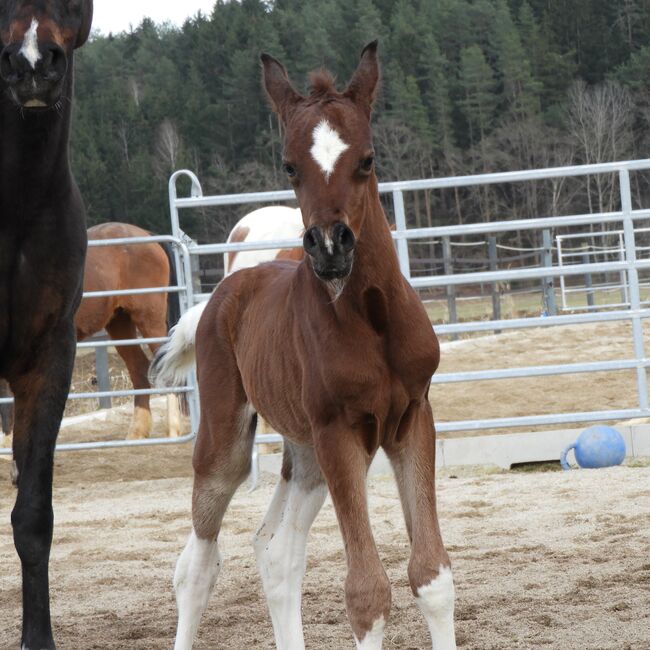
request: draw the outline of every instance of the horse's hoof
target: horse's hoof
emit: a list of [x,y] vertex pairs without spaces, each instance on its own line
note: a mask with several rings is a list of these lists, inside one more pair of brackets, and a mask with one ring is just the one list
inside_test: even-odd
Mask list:
[[152,429],[152,419],[150,411],[141,407],[135,407],[135,409],[132,424],[129,432],[126,438],[128,440],[137,440],[144,439],[149,437]]

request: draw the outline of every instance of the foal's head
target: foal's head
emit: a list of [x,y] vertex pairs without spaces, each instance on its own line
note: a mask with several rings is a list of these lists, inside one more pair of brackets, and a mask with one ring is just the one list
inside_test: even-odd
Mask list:
[[0,37],[2,49],[0,56],[0,91],[5,92],[21,107],[29,109],[47,108],[55,105],[61,97],[72,51],[84,44],[88,37],[92,20],[93,0],[0,0]]
[[379,76],[376,40],[365,47],[357,68],[345,91],[338,92],[330,75],[324,72],[312,74],[311,93],[305,98],[294,89],[282,64],[270,56],[263,53],[264,84],[273,108],[278,114],[285,128],[283,158],[285,171],[295,190],[302,213],[305,229],[304,246],[317,276],[324,281],[340,283],[351,273],[355,246],[366,216],[365,199],[370,185],[375,186],[374,157],[370,125],[370,115]]

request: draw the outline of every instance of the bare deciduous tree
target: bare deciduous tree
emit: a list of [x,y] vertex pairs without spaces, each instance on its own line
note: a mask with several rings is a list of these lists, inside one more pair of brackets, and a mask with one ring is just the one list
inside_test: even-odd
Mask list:
[[[577,154],[583,163],[590,164],[624,159],[630,156],[632,148],[631,128],[633,117],[633,103],[628,91],[615,82],[607,82],[590,88],[582,80],[574,83],[569,92],[568,103],[568,130],[577,147]],[[616,185],[615,176],[599,174],[592,177],[587,176],[587,198],[590,212],[600,212],[611,211],[617,203]]]
[[173,122],[166,118],[159,126],[155,148],[154,168],[157,175],[165,180],[176,168],[179,155],[181,148],[181,139],[177,129]]

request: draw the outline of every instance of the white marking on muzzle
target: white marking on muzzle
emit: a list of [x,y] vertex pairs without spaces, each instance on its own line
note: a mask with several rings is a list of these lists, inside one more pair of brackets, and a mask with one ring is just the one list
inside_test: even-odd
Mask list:
[[39,24],[38,20],[32,18],[31,26],[25,34],[22,46],[20,52],[30,64],[33,70],[36,64],[42,57],[38,47],[38,40],[37,31]]
[[327,232],[323,234],[324,243],[329,254],[332,255],[333,253],[333,242],[329,234]]
[[349,147],[341,138],[335,129],[333,129],[326,120],[322,120],[315,128],[313,132],[313,145],[310,150],[311,155],[320,167],[324,174],[327,182],[332,173],[339,158]]

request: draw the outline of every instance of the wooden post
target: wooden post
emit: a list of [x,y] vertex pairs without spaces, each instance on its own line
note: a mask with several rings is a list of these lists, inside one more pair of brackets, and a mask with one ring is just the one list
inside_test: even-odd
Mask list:
[[[458,322],[456,303],[456,289],[455,285],[447,285],[446,289],[449,319],[449,322],[454,324]],[[449,236],[443,236],[442,240],[443,246],[443,253],[444,271],[445,275],[453,275],[453,261],[451,248],[451,244]],[[458,339],[458,335],[454,334],[451,337],[453,341]]]
[[[497,321],[501,319],[501,303],[500,299],[501,295],[499,285],[496,281],[491,283],[492,304],[493,314],[493,320]],[[496,236],[488,236],[488,249],[489,267],[490,271],[496,271],[498,266],[498,254],[497,249]],[[501,333],[501,330],[495,330],[494,333],[497,334]]]
[[[542,279],[542,288],[545,311],[548,316],[557,316],[557,307],[554,288],[554,278],[548,277]],[[547,268],[552,268],[553,264],[553,253],[551,233],[550,229],[543,229],[543,266]]]

